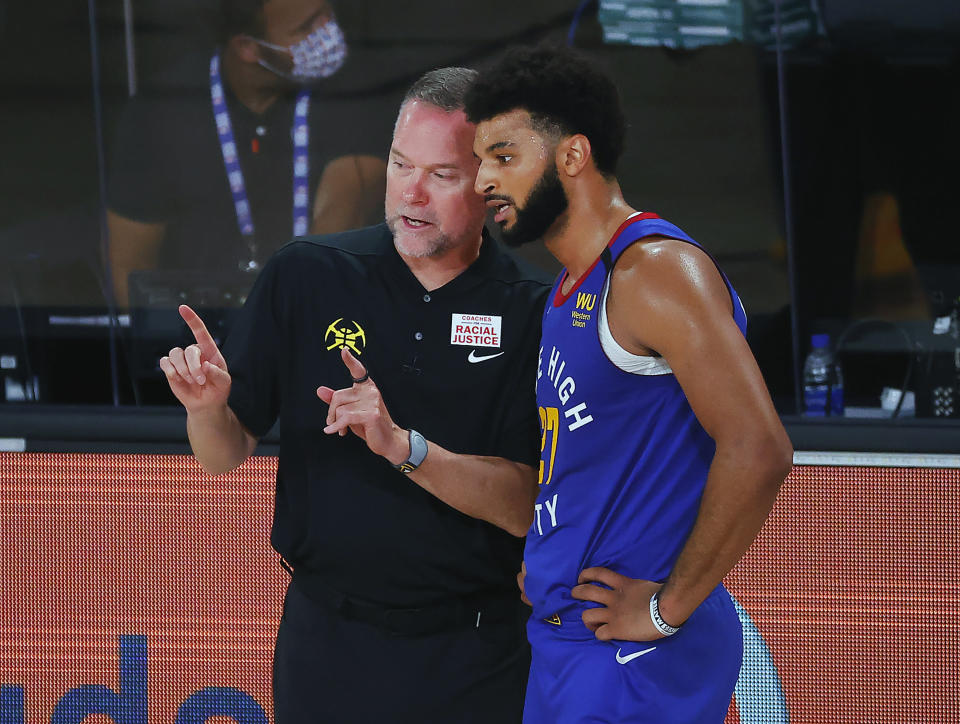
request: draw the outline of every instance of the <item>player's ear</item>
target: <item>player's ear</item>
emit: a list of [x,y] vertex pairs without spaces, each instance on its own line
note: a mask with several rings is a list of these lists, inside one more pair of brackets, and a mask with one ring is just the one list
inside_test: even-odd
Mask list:
[[561,140],[556,149],[556,162],[559,174],[571,177],[579,175],[588,165],[592,151],[589,139],[584,134],[574,134]]

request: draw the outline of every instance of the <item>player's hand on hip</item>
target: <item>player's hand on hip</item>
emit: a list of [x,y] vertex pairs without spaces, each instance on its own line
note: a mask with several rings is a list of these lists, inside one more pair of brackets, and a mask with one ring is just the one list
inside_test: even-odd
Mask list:
[[225,360],[215,342],[200,317],[188,305],[180,305],[179,312],[194,336],[196,342],[184,348],[176,347],[159,360],[159,365],[166,377],[172,392],[190,414],[212,408],[226,405],[230,393],[231,380]]
[[650,600],[653,594],[661,588],[662,584],[650,581],[629,578],[604,567],[593,567],[583,570],[578,579],[578,585],[572,588],[571,595],[575,599],[597,603],[602,606],[585,610],[581,618],[587,627],[600,640],[652,641],[664,637],[653,625],[650,614]]
[[369,376],[363,364],[353,356],[347,348],[342,348],[341,357],[354,382],[351,387],[337,390],[324,386],[317,388],[317,395],[329,405],[324,433],[345,436],[349,430],[364,440],[373,453],[386,457],[392,464],[400,464],[410,456],[408,433],[394,423],[375,383]]
[[527,605],[532,607],[532,603],[525,594],[525,589],[524,585],[525,581],[526,573],[525,561],[522,561],[521,570],[517,575],[517,581],[521,596],[521,600]]

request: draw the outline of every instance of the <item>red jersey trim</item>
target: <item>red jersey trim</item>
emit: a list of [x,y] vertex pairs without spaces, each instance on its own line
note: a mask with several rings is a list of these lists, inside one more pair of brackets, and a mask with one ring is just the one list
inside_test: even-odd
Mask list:
[[[602,251],[591,265],[566,294],[562,294],[562,288],[568,276],[568,271],[564,269],[560,282],[557,287],[553,302],[554,307],[560,307],[566,303],[586,278],[590,276],[596,266],[602,257]],[[641,220],[656,219],[660,218],[656,213],[650,212],[642,212],[628,217],[617,229],[607,244],[605,248],[612,246],[625,229],[632,224]]]

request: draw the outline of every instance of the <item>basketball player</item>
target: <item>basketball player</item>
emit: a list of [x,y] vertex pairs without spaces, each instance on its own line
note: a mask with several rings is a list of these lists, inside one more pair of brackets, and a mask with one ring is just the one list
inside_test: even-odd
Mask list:
[[732,602],[721,582],[760,530],[792,462],[792,449],[744,337],[746,317],[737,294],[709,255],[681,229],[651,213],[641,213],[624,200],[615,174],[624,136],[624,121],[616,88],[610,80],[574,51],[542,47],[513,50],[477,80],[467,97],[467,115],[478,124],[474,148],[481,161],[475,188],[486,197],[507,242],[515,246],[540,237],[564,267],[548,298],[543,323],[537,386],[542,442],[538,500],[525,548],[525,574],[519,581],[534,609],[527,629],[534,653],[523,718],[526,723],[631,722],[703,724],[724,721],[742,658],[741,628]]

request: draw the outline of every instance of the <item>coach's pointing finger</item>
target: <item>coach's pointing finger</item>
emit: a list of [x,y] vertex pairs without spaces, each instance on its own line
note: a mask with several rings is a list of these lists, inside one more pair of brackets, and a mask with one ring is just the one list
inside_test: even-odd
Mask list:
[[353,355],[347,347],[341,349],[341,357],[350,374],[354,384],[360,384],[369,380],[369,375],[363,364],[358,360]]

